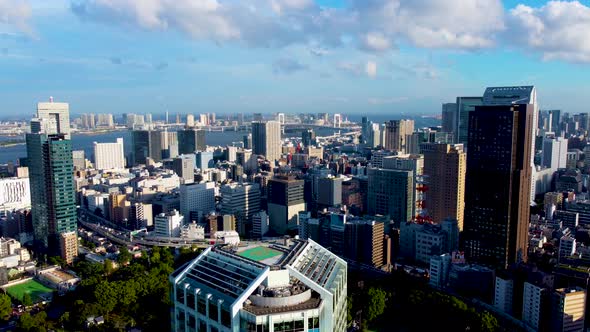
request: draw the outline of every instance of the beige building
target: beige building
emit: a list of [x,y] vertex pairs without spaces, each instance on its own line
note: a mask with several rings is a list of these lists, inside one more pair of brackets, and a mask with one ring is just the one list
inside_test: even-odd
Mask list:
[[425,180],[428,190],[426,193],[426,209],[428,213],[433,219],[435,223],[440,223],[447,218],[457,219],[459,230],[463,230],[465,185],[466,167],[466,153],[464,152],[462,144],[453,145],[436,143],[425,143],[421,145],[424,156],[424,170]]
[[586,293],[584,289],[577,287],[575,288],[564,288],[558,289],[553,293],[552,310],[551,316],[553,322],[551,331],[556,331],[580,332],[584,331],[585,308],[586,302]]
[[78,256],[78,240],[77,231],[72,232],[60,233],[60,239],[61,257],[65,260],[67,264],[73,263],[74,258]]
[[414,131],[414,120],[391,120],[386,123],[385,130],[385,137],[384,148],[387,150],[399,152],[404,154],[409,152],[408,147],[408,139]]
[[264,155],[268,161],[273,162],[281,157],[282,144],[281,139],[281,126],[279,122],[275,121],[260,122],[255,120],[252,124],[252,135],[253,153],[259,155]]

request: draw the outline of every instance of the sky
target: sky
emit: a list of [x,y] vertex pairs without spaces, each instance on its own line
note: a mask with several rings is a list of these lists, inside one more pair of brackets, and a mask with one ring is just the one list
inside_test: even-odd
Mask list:
[[457,96],[481,95],[487,86],[536,85],[541,109],[561,109],[566,112],[587,112],[590,99],[590,1],[408,0],[4,0],[0,2],[0,117],[26,117],[34,113],[36,102],[50,99],[69,102],[72,113],[206,113],[264,112],[375,114],[434,114],[440,112],[442,103],[453,102]]

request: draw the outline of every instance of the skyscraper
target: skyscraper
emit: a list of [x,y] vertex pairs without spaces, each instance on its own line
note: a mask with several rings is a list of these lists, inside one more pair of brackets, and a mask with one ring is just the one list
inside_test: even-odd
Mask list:
[[470,113],[467,162],[464,227],[466,253],[468,260],[491,266],[504,268],[513,263],[526,261],[528,233],[530,192],[531,188],[531,170],[530,163],[532,134],[533,106],[525,104],[516,105],[478,106]]
[[69,139],[70,131],[69,103],[53,102],[52,96],[49,102],[41,102],[37,104],[37,118],[42,119],[46,119],[51,121],[55,121],[56,127],[57,132],[48,132],[45,134],[63,134],[67,136],[65,138]]
[[252,219],[255,213],[260,212],[260,186],[256,183],[247,183],[241,184],[232,183],[221,186],[221,193],[222,198],[221,207],[221,214],[231,214],[236,216],[238,227],[238,232],[243,236],[247,236],[252,230]]
[[[50,256],[59,255],[67,261],[71,261],[78,251],[72,249],[71,236],[62,234],[77,231],[77,221],[72,149],[71,141],[63,134],[30,133],[26,135],[28,160],[36,165],[29,168],[31,191],[32,215],[34,230],[34,238],[36,247]],[[69,124],[62,123],[62,127],[69,128]]]
[[100,143],[94,142],[93,145],[95,164],[95,169],[99,170],[112,169],[125,169],[125,160],[124,153],[123,138],[117,138],[116,143]]
[[280,175],[268,180],[268,212],[270,219],[270,228],[278,234],[286,234],[287,231],[297,229],[298,221],[298,212],[306,210],[306,204],[304,200],[304,181],[296,179],[294,176]]
[[190,154],[196,151],[202,151],[206,149],[205,132],[204,130],[199,130],[192,128],[188,128],[184,130],[180,130],[177,132],[178,146],[178,154]]
[[404,222],[410,221],[413,217],[412,213],[413,207],[413,192],[414,188],[413,183],[413,172],[399,170],[370,168],[368,171],[368,214],[373,215],[389,215],[397,225]]
[[442,105],[442,132],[452,133],[456,133],[456,128],[457,120],[456,122],[457,112],[457,103],[446,103]]
[[132,133],[133,163],[134,165],[141,164],[145,164],[147,159],[150,158],[157,162],[162,161],[161,136],[160,131],[140,130],[134,130]]
[[457,123],[455,127],[456,128],[455,141],[457,143],[467,144],[468,133],[469,119],[469,113],[474,110],[475,106],[482,105],[483,101],[483,97],[457,97],[456,103],[457,107],[457,115],[456,117]]
[[281,157],[281,126],[279,122],[275,121],[269,121],[265,122],[255,121],[252,124],[252,137],[253,153],[260,155],[264,155],[269,161],[273,162]]
[[386,123],[385,130],[385,140],[384,147],[385,149],[402,153],[407,153],[408,149],[407,143],[409,135],[410,137],[414,131],[414,120],[391,120]]
[[423,143],[421,146],[424,156],[424,174],[427,178],[427,184],[429,188],[426,198],[427,203],[426,206],[428,213],[436,223],[441,223],[444,219],[449,218],[457,220],[459,229],[463,229],[464,198],[465,192],[466,156],[463,150],[463,145],[457,145],[430,143]]

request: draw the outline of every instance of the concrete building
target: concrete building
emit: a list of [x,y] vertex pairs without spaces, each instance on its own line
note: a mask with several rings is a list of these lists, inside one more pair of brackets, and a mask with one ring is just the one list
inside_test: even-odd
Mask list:
[[0,215],[4,215],[9,211],[27,208],[31,208],[31,202],[30,183],[29,178],[4,178],[0,180]]
[[304,180],[298,180],[294,177],[289,175],[279,175],[268,180],[268,212],[270,219],[270,227],[275,233],[280,235],[285,234],[289,231],[293,231],[297,230],[298,224],[298,212],[306,210],[306,204],[304,200]]
[[221,213],[235,215],[237,222],[237,230],[240,235],[244,236],[248,236],[250,232],[253,232],[253,216],[260,211],[260,186],[256,183],[245,183],[241,184],[235,183],[231,183],[222,186],[220,192],[222,197],[221,208]]
[[37,118],[41,119],[45,119],[55,123],[56,127],[55,126],[56,132],[46,132],[46,134],[64,134],[67,139],[69,139],[71,130],[70,127],[70,123],[69,104],[61,102],[53,102],[53,98],[51,97],[49,102],[39,102],[37,105]]
[[128,229],[136,230],[145,228],[153,226],[154,222],[152,204],[141,203],[137,202],[138,203],[131,204],[129,208],[129,215],[127,225]]
[[187,221],[199,221],[208,213],[215,210],[215,194],[216,190],[214,182],[207,182],[205,183],[196,183],[181,185],[180,188],[180,213],[184,216]]
[[541,165],[545,167],[550,168],[556,171],[561,168],[567,168],[567,162],[568,140],[562,137],[545,137],[543,140],[543,148]]
[[383,157],[381,169],[391,169],[407,171],[412,171],[413,175],[413,197],[412,216],[423,215],[424,211],[424,203],[425,197],[424,192],[425,186],[423,174],[424,164],[424,156],[420,154],[397,154],[399,155]]
[[414,188],[413,183],[413,172],[397,170],[370,168],[368,171],[368,197],[367,201],[368,205],[367,212],[371,215],[389,215],[397,225],[404,222],[410,221],[413,217],[412,213],[413,201],[413,192]]
[[339,177],[330,177],[318,178],[318,198],[317,202],[320,206],[327,207],[337,207],[341,205],[342,201],[342,188],[343,178]]
[[85,170],[87,165],[86,164],[85,151],[83,150],[73,150],[72,153],[73,162],[74,170]]
[[252,238],[256,239],[261,238],[269,231],[270,220],[268,214],[264,211],[259,211],[252,216]]
[[493,304],[496,309],[500,311],[508,314],[512,313],[513,302],[514,286],[514,282],[512,278],[500,276],[496,276],[495,281],[494,301]]
[[74,260],[78,255],[78,238],[77,231],[70,231],[68,232],[64,232],[59,234],[60,243],[61,257],[67,264],[72,264]]
[[254,121],[252,124],[252,148],[254,154],[263,155],[270,161],[273,162],[281,158],[281,148],[282,144],[281,139],[281,123],[274,121],[263,122],[259,121]]
[[187,265],[170,276],[172,304],[173,302],[172,331],[217,331],[221,332],[238,331],[286,331],[285,326],[291,331],[345,331],[347,326],[346,320],[347,270],[346,262],[311,240],[306,241],[297,240],[284,243],[264,244],[268,249],[281,253],[272,259],[257,261],[250,257],[248,250],[258,247],[239,247],[236,253],[222,247],[208,248],[198,257]]
[[100,170],[121,169],[125,169],[125,162],[124,149],[123,138],[117,138],[116,143],[99,143],[95,142],[93,143],[94,159],[94,165],[95,169]]
[[213,152],[209,151],[199,151],[195,153],[196,159],[196,168],[202,171],[205,170],[215,167],[214,166]]
[[426,195],[426,207],[428,214],[433,218],[434,222],[439,223],[448,218],[456,219],[458,221],[459,229],[463,229],[466,165],[467,157],[461,144],[455,145],[431,143],[425,143],[421,145],[424,156],[424,173],[428,188]]
[[385,140],[384,149],[397,152],[404,154],[409,152],[407,145],[408,137],[411,136],[414,131],[414,120],[391,120],[388,122],[386,122],[385,131]]
[[174,210],[174,211],[167,213],[162,213],[155,217],[154,224],[154,231],[157,236],[166,237],[180,237],[181,233],[181,227],[184,223],[184,216],[180,215],[178,211]]
[[539,330],[541,326],[544,303],[546,301],[547,289],[542,286],[532,283],[526,282],[524,283],[523,292],[522,321],[528,326],[535,330]]
[[574,288],[563,288],[557,289],[552,293],[551,314],[552,322],[551,326],[553,331],[566,332],[580,332],[584,331],[584,325],[586,301],[586,290],[576,287]]
[[182,155],[173,159],[172,166],[175,173],[181,178],[181,182],[186,183],[190,183],[194,181],[195,159],[195,155]]
[[430,270],[429,268],[430,277],[429,284],[433,287],[440,289],[443,289],[447,287],[449,274],[451,263],[451,256],[448,252],[444,254],[431,256],[430,261]]

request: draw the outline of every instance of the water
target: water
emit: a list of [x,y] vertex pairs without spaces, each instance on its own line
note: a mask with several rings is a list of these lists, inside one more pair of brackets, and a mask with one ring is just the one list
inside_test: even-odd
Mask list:
[[[93,142],[97,142],[101,143],[108,142],[115,142],[117,138],[121,137],[124,141],[125,156],[131,151],[131,132],[126,130],[103,133],[87,134],[72,134],[72,144],[74,150],[84,150],[87,159],[91,159],[93,154]],[[224,132],[206,132],[206,143],[210,146],[221,146],[230,145],[234,142],[242,142],[244,135],[248,134],[247,130],[238,132],[230,131]],[[27,156],[25,143],[13,146],[5,147],[0,147],[0,164],[5,164],[11,161],[15,162],[20,158]],[[329,128],[323,128],[316,130],[317,136],[325,136],[332,135],[336,130]],[[6,137],[0,136],[0,141],[18,139],[21,137]],[[296,134],[292,133],[288,136],[301,136]]]

